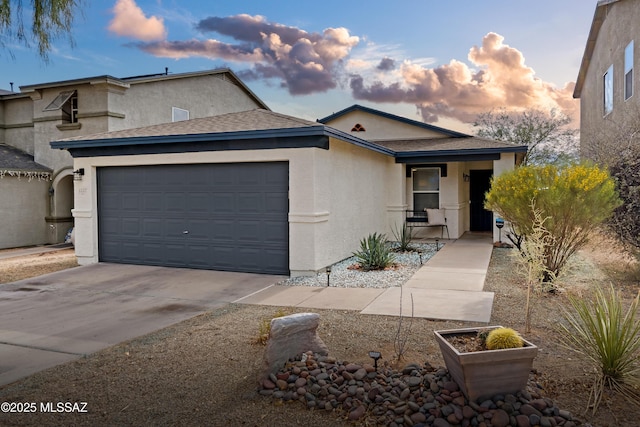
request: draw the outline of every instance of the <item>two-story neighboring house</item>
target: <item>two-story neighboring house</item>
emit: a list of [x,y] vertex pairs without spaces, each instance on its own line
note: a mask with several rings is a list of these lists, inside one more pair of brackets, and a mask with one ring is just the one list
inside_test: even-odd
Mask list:
[[[256,109],[269,109],[229,68],[197,72],[174,74],[165,73],[124,78],[116,78],[108,75],[63,81],[21,86],[19,93],[0,89],[0,248],[16,247],[61,242],[73,223],[71,211],[74,205],[73,181],[74,177],[73,160],[67,151],[51,149],[49,141],[104,132],[114,131]],[[83,171],[78,169],[75,174],[78,179]]]
[[580,99],[581,113],[581,156],[601,163],[608,164],[622,153],[640,142],[640,100],[638,70],[640,66],[640,0],[600,0],[597,4],[575,88],[573,97]]

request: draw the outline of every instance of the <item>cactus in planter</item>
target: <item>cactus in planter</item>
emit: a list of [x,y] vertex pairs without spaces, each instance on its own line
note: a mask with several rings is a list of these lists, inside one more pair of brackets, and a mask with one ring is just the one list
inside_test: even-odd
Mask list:
[[520,335],[514,329],[501,327],[490,331],[485,342],[487,349],[492,350],[500,349],[517,348],[523,347],[524,342]]

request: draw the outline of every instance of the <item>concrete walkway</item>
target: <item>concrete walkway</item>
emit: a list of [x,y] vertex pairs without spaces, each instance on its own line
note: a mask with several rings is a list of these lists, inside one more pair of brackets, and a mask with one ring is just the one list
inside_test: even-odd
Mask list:
[[325,309],[357,310],[364,314],[389,315],[396,316],[400,315],[400,298],[402,294],[402,315],[411,316],[411,301],[413,297],[413,316],[432,319],[470,321],[488,323],[491,315],[493,296],[493,292],[483,292],[484,283],[493,248],[490,235],[467,233],[460,239],[448,242],[411,277],[402,287],[380,289],[286,286],[274,285],[236,301],[238,303]]

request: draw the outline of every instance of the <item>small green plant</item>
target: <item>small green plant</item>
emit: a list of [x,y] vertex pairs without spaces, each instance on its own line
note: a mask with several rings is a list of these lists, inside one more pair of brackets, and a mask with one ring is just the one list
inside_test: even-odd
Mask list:
[[384,234],[372,233],[367,238],[363,238],[360,243],[360,250],[353,253],[361,267],[364,271],[377,270],[381,270],[386,268],[393,264],[395,258],[386,242],[386,237]]
[[287,316],[288,314],[283,308],[278,308],[272,317],[263,319],[259,325],[259,330],[257,335],[254,340],[255,344],[264,345],[268,342],[270,336],[271,326],[271,319]]
[[514,329],[501,327],[502,328],[497,328],[489,332],[485,342],[487,349],[492,350],[502,349],[519,348],[524,346],[524,342],[521,336]]
[[409,228],[405,222],[400,230],[396,225],[393,231],[394,237],[398,244],[398,247],[395,249],[399,252],[407,252],[415,250],[411,245],[413,240],[413,230],[410,226]]
[[592,388],[587,405],[595,414],[603,396],[605,389],[616,391],[627,398],[629,402],[640,405],[640,367],[638,360],[640,353],[640,320],[636,318],[640,302],[640,293],[635,297],[625,313],[623,303],[618,293],[610,285],[608,293],[596,286],[594,301],[569,295],[572,311],[565,311],[564,316],[566,323],[559,326],[564,344],[569,348],[586,356],[597,373]]

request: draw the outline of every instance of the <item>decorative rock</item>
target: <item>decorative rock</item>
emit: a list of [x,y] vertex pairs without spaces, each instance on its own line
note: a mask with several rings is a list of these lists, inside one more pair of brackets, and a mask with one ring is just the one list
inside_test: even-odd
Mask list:
[[265,372],[262,378],[274,373],[281,369],[288,360],[303,352],[310,351],[323,355],[328,355],[328,349],[317,333],[320,316],[316,313],[298,313],[282,317],[272,319],[271,324],[270,337],[268,341],[264,359]]
[[517,427],[529,427],[531,426],[530,421],[528,416],[521,414],[516,416],[516,421]]
[[[309,408],[345,414],[350,421],[365,420],[369,423],[391,426],[408,426],[503,427],[512,426],[516,427],[549,426],[575,427],[579,422],[571,421],[571,414],[556,407],[551,399],[542,397],[538,391],[530,393],[534,400],[527,400],[523,391],[516,394],[496,395],[480,404],[467,401],[445,370],[432,368],[429,364],[422,367],[415,365],[405,367],[401,373],[386,366],[380,367],[378,372],[369,372],[368,365],[346,364],[338,362],[329,366],[319,360],[324,356],[307,352],[288,362],[282,371],[268,375],[261,383],[259,394],[273,399],[276,406],[281,405],[285,402],[299,400]],[[538,387],[531,380],[528,386],[530,390]],[[361,371],[368,373],[359,380]]]
[[367,374],[367,373],[366,369],[362,368],[359,368],[354,374],[354,380],[355,378],[358,382],[359,381],[365,378]]
[[451,427],[451,424],[447,421],[444,419],[440,418],[436,418],[433,422],[433,427]]
[[491,423],[493,427],[505,427],[509,426],[510,422],[510,420],[509,416],[506,411],[505,411],[501,409],[497,409],[493,414],[492,418],[491,419]]
[[350,411],[348,416],[349,420],[357,420],[361,418],[365,413],[366,409],[364,405],[361,405],[354,408]]

